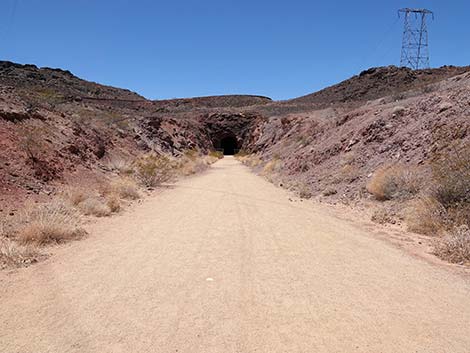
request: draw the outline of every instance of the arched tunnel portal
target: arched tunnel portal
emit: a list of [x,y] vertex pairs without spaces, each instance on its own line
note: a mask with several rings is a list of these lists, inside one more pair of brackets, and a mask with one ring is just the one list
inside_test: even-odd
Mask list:
[[204,128],[214,149],[221,151],[226,155],[233,155],[237,153],[242,149],[249,149],[252,145],[254,141],[260,133],[260,127],[266,119],[256,113],[235,113],[225,112],[223,113],[214,113],[208,114],[202,117],[204,122]]
[[224,156],[225,155],[233,155],[237,153],[239,149],[239,142],[236,137],[235,134],[231,133],[227,133],[219,137],[214,139],[213,144],[215,149],[223,151]]

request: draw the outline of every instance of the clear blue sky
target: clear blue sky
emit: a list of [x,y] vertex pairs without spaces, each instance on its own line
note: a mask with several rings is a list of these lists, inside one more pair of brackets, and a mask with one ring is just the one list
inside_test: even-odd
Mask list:
[[401,42],[402,22],[397,20],[397,9],[401,7],[426,7],[436,12],[436,19],[429,24],[431,65],[440,66],[445,64],[464,65],[470,64],[470,2],[466,0],[389,1],[363,0],[326,1],[304,0],[235,0],[154,1],[148,0],[2,0],[0,15],[0,59],[66,69],[85,79],[131,89],[151,99],[237,93],[266,95],[276,99],[285,99],[307,94],[347,78],[366,68],[399,63]]

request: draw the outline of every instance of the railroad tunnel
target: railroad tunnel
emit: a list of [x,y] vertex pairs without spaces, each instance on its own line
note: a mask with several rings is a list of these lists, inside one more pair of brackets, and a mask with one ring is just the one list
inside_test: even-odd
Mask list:
[[242,149],[249,149],[252,142],[259,132],[258,127],[265,121],[263,117],[256,113],[241,113],[225,112],[223,113],[210,113],[202,117],[204,129],[211,142],[214,149],[223,152],[224,155],[233,155],[237,153]]
[[236,137],[234,134],[230,133],[231,134],[225,134],[221,136],[221,137],[214,140],[214,147],[218,150],[222,150],[224,155],[233,155],[237,153],[239,148],[239,145]]

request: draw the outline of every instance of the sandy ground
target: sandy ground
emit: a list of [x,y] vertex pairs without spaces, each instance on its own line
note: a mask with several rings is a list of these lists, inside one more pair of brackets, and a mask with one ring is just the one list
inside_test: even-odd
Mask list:
[[391,352],[468,353],[470,349],[470,282],[460,275],[412,256],[346,221],[339,219],[311,203],[290,202],[287,192],[268,183],[230,157],[218,162],[207,174],[181,181],[172,190],[166,190],[119,216],[97,222],[89,226],[91,234],[87,239],[57,249],[49,260],[26,269],[0,273],[0,349],[1,353],[26,352],[205,352],[367,352],[380,353]]

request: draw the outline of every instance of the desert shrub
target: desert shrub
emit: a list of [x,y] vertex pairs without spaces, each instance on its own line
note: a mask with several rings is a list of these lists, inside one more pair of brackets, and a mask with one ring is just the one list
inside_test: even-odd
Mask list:
[[436,86],[432,85],[425,85],[420,88],[421,93],[425,94],[433,92],[436,90]]
[[184,150],[183,157],[184,158],[192,160],[195,160],[199,158],[200,156],[200,152],[197,150],[193,149],[190,149],[185,151]]
[[458,207],[464,204],[470,204],[470,145],[463,148],[454,150],[439,157],[432,165],[433,182],[434,186],[432,193],[435,198],[446,208],[454,207]]
[[39,251],[35,246],[31,245],[24,246],[19,244],[11,239],[5,238],[0,236],[0,269],[17,266],[24,265],[31,263],[35,261],[39,255]]
[[179,169],[181,174],[185,176],[187,176],[203,172],[204,171],[208,168],[208,164],[201,158],[197,158],[199,159],[185,159],[181,164]]
[[217,154],[210,153],[207,155],[201,155],[198,151],[192,150],[188,150],[177,160],[176,164],[173,164],[173,168],[181,175],[187,176],[203,172],[209,168],[209,166],[219,160],[222,155],[217,152]]
[[308,184],[302,183],[303,184],[299,185],[298,190],[299,197],[303,199],[308,199],[312,198],[313,194]]
[[468,226],[464,225],[455,228],[446,235],[441,240],[437,241],[434,250],[435,254],[441,258],[447,261],[454,263],[470,263],[470,230]]
[[38,162],[40,158],[39,157],[46,149],[46,145],[43,138],[47,133],[44,127],[40,126],[38,122],[34,121],[26,121],[21,123],[18,127],[19,137],[20,135],[19,147],[27,156],[32,162]]
[[138,181],[147,187],[155,187],[163,183],[169,181],[173,177],[174,173],[174,165],[171,160],[167,157],[162,155],[148,154],[138,159],[135,163],[135,176]]
[[390,211],[382,208],[375,210],[371,217],[371,220],[376,223],[380,224],[395,223],[394,218],[392,214],[390,214]]
[[345,153],[344,153],[341,158],[340,165],[342,166],[353,165],[357,158],[357,156],[355,152],[350,151]]
[[359,168],[356,166],[352,164],[347,164],[342,166],[339,172],[336,177],[337,182],[342,182],[342,181],[351,183],[352,182],[359,178],[360,174]]
[[219,160],[222,158],[220,158],[215,156],[209,155],[205,155],[207,156],[202,157],[204,162],[208,165],[208,166],[213,164]]
[[402,116],[405,112],[405,107],[401,106],[395,106],[392,110],[392,115],[395,116]]
[[89,191],[81,188],[68,188],[62,192],[62,196],[72,204],[73,206],[77,206],[91,196]]
[[263,163],[262,159],[255,155],[249,155],[245,161],[245,164],[250,167],[253,168],[260,166]]
[[389,200],[395,198],[405,198],[416,194],[419,190],[420,182],[415,172],[404,166],[395,164],[396,165],[390,165],[379,168],[373,175],[366,187],[367,191],[373,195],[378,200]]
[[282,162],[281,160],[277,158],[274,158],[268,162],[263,168],[262,174],[265,175],[269,175],[271,174],[280,172],[282,168]]
[[37,104],[41,104],[48,103],[53,109],[57,104],[65,102],[64,101],[64,96],[58,92],[57,92],[50,88],[41,88],[35,91],[35,93],[36,97],[31,97],[35,102],[37,99]]
[[445,229],[448,222],[447,212],[444,206],[434,198],[429,196],[423,196],[411,202],[406,213],[405,219],[409,230],[418,233],[430,235],[438,235]]
[[102,192],[108,195],[110,194],[114,194],[118,195],[121,199],[135,200],[139,199],[141,196],[139,192],[139,188],[135,181],[129,178],[119,178],[112,181],[107,185],[103,186],[103,190]]
[[236,158],[244,157],[250,154],[245,150],[241,149],[243,150],[241,150],[233,156]]
[[21,214],[12,227],[12,232],[16,240],[21,244],[33,244],[42,245],[50,243],[58,243],[78,238],[84,235],[85,231],[80,228],[80,217],[76,210],[61,200],[53,200],[52,202],[33,206],[26,207]]
[[424,234],[435,235],[445,234],[447,232],[452,232],[455,227],[464,226],[470,227],[470,146],[467,145],[449,152],[449,150],[436,157],[432,164],[432,173],[429,187],[426,194],[413,202],[407,216],[407,222],[410,230]]
[[131,159],[115,155],[111,156],[108,156],[105,162],[105,164],[110,170],[118,172],[120,174],[127,175],[131,175],[134,171],[133,166],[133,162]]
[[396,92],[391,95],[391,96],[392,101],[399,102],[397,101],[404,100],[406,98],[406,94],[403,92]]
[[211,157],[216,157],[214,158],[220,159],[224,158],[224,156],[223,152],[219,151],[210,151],[208,155]]
[[[358,179],[361,175],[360,170],[357,165],[355,165],[356,156],[355,153],[350,151],[344,154],[341,158],[339,165],[340,167],[337,173],[331,173],[331,182],[334,184],[338,184],[344,182],[350,183]],[[303,169],[306,171],[310,167],[306,163]]]
[[106,204],[110,211],[114,213],[116,213],[120,211],[121,209],[121,202],[119,196],[115,194],[111,194],[106,196]]
[[248,154],[246,155],[238,156],[238,154],[236,158],[242,163],[249,167],[254,168],[259,166],[264,162],[255,154]]
[[95,192],[81,188],[69,188],[62,193],[63,198],[85,215],[91,215],[101,217],[109,216],[113,212],[108,204],[108,199],[112,193],[109,183],[101,183],[99,189],[102,196],[106,196],[104,199],[99,197]]
[[337,194],[337,190],[333,188],[326,188],[322,193],[323,196],[328,197],[326,196],[331,196]]
[[301,136],[297,136],[296,140],[299,145],[303,147],[308,145],[310,142],[310,137],[299,135]]
[[79,209],[81,210],[83,214],[88,215],[92,215],[98,217],[103,217],[111,215],[111,211],[107,204],[103,203],[104,202],[97,198],[87,198],[87,199],[78,204]]

